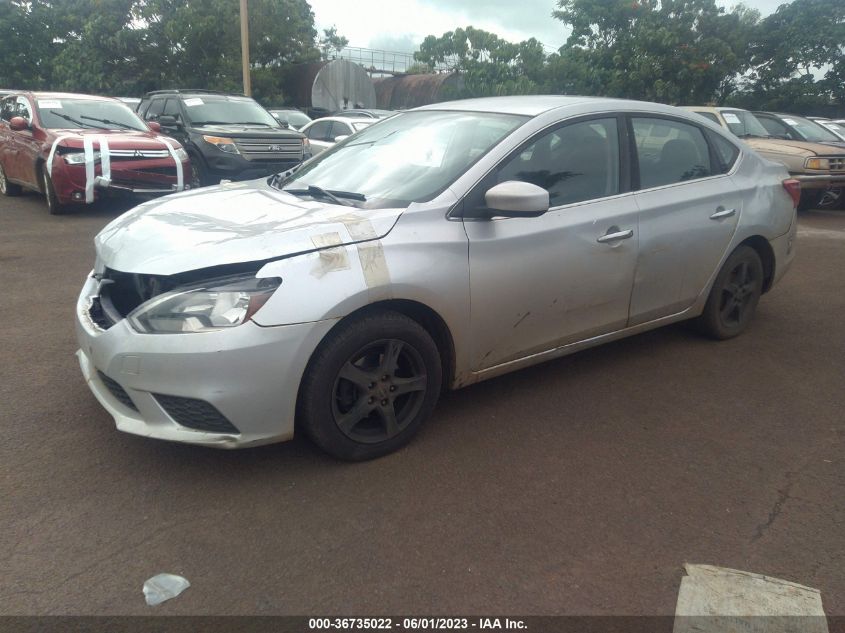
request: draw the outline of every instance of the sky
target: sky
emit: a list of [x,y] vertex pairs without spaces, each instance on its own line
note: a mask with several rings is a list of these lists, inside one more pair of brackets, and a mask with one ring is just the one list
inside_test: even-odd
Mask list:
[[[427,34],[439,36],[458,27],[472,26],[492,32],[508,40],[516,42],[535,37],[549,48],[548,52],[553,52],[565,42],[567,33],[563,24],[550,16],[556,5],[555,0],[309,0],[318,30],[336,25],[339,34],[348,38],[351,46],[406,52],[414,52]],[[745,0],[744,4],[757,9],[765,16],[788,0]],[[730,8],[737,2],[728,0],[716,0],[720,5]]]

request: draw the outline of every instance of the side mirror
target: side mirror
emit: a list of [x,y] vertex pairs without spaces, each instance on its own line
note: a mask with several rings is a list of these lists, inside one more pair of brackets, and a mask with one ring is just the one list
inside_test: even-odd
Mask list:
[[333,142],[338,143],[348,138],[349,138],[350,135],[339,135],[334,137]]
[[16,116],[11,118],[9,122],[9,126],[12,131],[21,131],[29,129],[30,125],[28,121],[24,117]]
[[159,117],[157,122],[159,123],[160,127],[179,127],[179,123],[175,116],[169,115],[163,115]]
[[519,181],[507,181],[494,186],[485,193],[485,203],[488,209],[495,215],[506,217],[537,217],[543,215],[549,208],[549,191],[530,183]]
[[276,119],[280,126],[281,127],[285,129],[289,129],[290,125],[288,121],[286,121],[282,120],[278,118]]
[[159,122],[155,121],[149,121],[148,120],[147,125],[150,130],[154,132],[159,133],[161,132],[161,126]]

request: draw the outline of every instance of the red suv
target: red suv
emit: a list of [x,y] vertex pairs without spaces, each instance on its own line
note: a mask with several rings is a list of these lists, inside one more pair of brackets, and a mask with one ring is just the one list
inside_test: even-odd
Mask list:
[[146,124],[126,105],[112,98],[62,93],[19,92],[0,99],[0,193],[9,196],[18,195],[24,187],[45,194],[50,214],[59,214],[70,203],[90,203],[103,194],[120,193],[151,195],[170,193],[189,188],[191,170],[188,155],[177,141],[159,134],[160,128],[157,123]]

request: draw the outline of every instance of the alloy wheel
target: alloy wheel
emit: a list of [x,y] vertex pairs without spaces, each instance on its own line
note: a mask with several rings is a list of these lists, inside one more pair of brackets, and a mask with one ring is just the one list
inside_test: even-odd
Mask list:
[[731,272],[725,285],[722,290],[719,313],[724,325],[735,326],[742,323],[747,313],[749,307],[752,303],[756,294],[757,284],[752,266],[746,261],[740,261]]
[[332,396],[332,411],[335,423],[342,433],[354,441],[371,444],[389,440],[401,433],[414,419],[424,402],[428,382],[422,355],[410,343],[397,339],[386,339],[373,342],[352,355],[341,368],[335,381]]

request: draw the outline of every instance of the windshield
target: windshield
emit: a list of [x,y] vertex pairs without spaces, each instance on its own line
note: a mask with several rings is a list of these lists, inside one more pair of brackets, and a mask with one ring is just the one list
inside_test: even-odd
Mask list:
[[225,96],[201,97],[188,97],[183,99],[183,103],[186,109],[189,122],[195,125],[212,124],[254,124],[277,128],[279,124],[276,119],[256,102],[249,97]]
[[769,137],[770,135],[758,120],[749,112],[741,110],[722,110],[721,114],[732,133],[739,137],[750,136]]
[[845,138],[845,127],[835,122],[831,121],[820,121],[819,123],[825,127],[831,130],[843,138]]
[[311,186],[330,191],[354,192],[366,199],[365,207],[406,206],[411,203],[430,200],[442,191],[509,133],[527,120],[524,116],[472,112],[418,111],[398,115],[369,126],[322,154],[276,185],[284,189],[301,191]]
[[56,129],[87,129],[130,130],[148,131],[147,127],[127,105],[116,101],[85,99],[59,98],[41,98],[36,101],[40,121],[43,128]]
[[813,142],[839,142],[843,139],[838,138],[834,133],[820,124],[805,118],[790,115],[788,116],[781,116],[781,120],[796,130],[805,140]]

